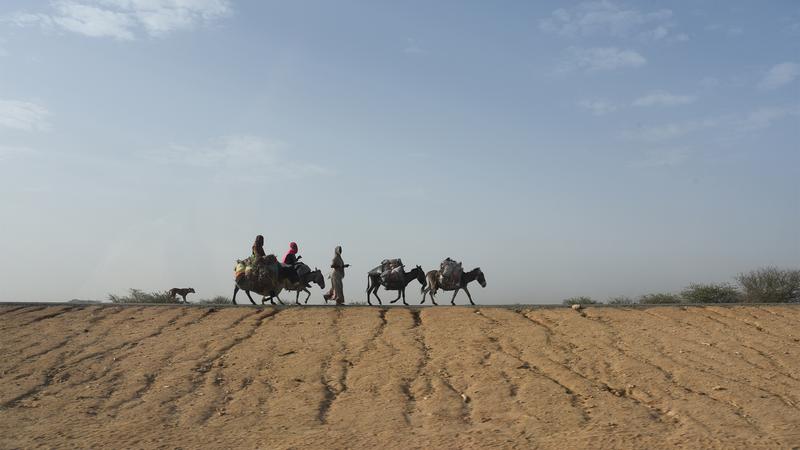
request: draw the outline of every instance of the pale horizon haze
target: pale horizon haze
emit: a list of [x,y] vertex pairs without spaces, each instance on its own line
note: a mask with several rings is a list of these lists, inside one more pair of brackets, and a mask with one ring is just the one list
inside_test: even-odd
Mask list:
[[[613,296],[679,291],[692,282],[732,282],[735,274],[766,266],[800,269],[800,3],[793,1],[639,1],[543,2],[415,1],[61,0],[46,1],[4,0],[0,10],[0,301],[102,300],[135,287],[150,292],[190,286],[198,291],[189,300],[232,295],[234,263],[248,255],[255,235],[265,235],[267,251],[282,257],[290,241],[298,242],[303,261],[328,273],[334,247],[342,244],[346,264],[345,292],[348,302],[365,302],[366,272],[385,258],[396,257],[430,271],[448,256],[485,271],[488,287],[469,286],[478,304],[555,303],[581,294],[601,301]],[[411,282],[406,295],[410,304],[420,303],[419,283]],[[322,303],[320,291],[314,286],[310,303]],[[384,304],[395,295],[381,290]]]

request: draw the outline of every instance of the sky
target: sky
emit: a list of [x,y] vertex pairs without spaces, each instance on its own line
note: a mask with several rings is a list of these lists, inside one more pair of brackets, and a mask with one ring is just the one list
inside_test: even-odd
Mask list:
[[[101,300],[134,288],[151,291],[193,286],[199,299],[232,294],[235,260],[248,256],[254,236],[264,234],[267,251],[282,255],[291,241],[297,241],[304,261],[327,272],[335,245],[343,245],[347,301],[365,301],[366,273],[384,258],[401,257],[407,266],[434,269],[447,256],[484,271],[489,285],[470,289],[477,303],[556,303],[571,296],[607,297],[678,291],[692,282],[732,282],[734,275],[766,265],[800,268],[800,3],[793,1],[601,1],[597,2],[116,0],[3,0],[0,11],[0,301]],[[419,284],[408,289],[409,302],[419,303]],[[322,302],[316,286],[312,302]]]

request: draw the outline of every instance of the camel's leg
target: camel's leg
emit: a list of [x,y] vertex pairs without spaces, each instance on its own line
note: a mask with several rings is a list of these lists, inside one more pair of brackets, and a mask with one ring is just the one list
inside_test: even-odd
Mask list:
[[475,305],[471,297],[471,295],[466,286],[463,289],[468,296],[469,300],[471,304],[471,305]]
[[397,298],[389,302],[392,304],[396,303],[401,297],[402,292],[399,289],[398,292]]
[[250,291],[246,290],[245,291],[246,295],[253,305],[257,305],[255,301],[252,298],[250,294]]
[[234,291],[232,298],[232,304],[236,305],[236,296],[239,290],[238,286],[235,286]]
[[455,290],[451,301],[451,305],[455,305],[455,303],[454,301],[458,292],[459,292],[460,288],[456,288],[456,290]]

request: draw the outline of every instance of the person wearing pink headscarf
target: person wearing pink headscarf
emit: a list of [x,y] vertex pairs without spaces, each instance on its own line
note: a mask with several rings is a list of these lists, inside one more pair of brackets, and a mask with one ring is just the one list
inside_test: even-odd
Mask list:
[[289,249],[286,253],[282,261],[284,266],[280,268],[282,277],[289,280],[291,283],[295,284],[300,282],[299,276],[296,270],[295,266],[301,257],[297,256],[298,250],[298,245],[294,242],[289,243]]
[[298,252],[298,245],[294,242],[289,243],[289,249],[286,253],[282,261],[284,265],[294,266],[301,257],[296,256]]

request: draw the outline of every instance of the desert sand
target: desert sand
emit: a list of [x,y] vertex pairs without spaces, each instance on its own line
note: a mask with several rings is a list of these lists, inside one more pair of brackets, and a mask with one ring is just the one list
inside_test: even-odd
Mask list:
[[747,306],[588,308],[580,312],[567,308],[438,307],[434,308],[320,307],[285,308],[152,306],[0,306],[0,448],[649,448],[794,448],[800,444],[800,306]]

